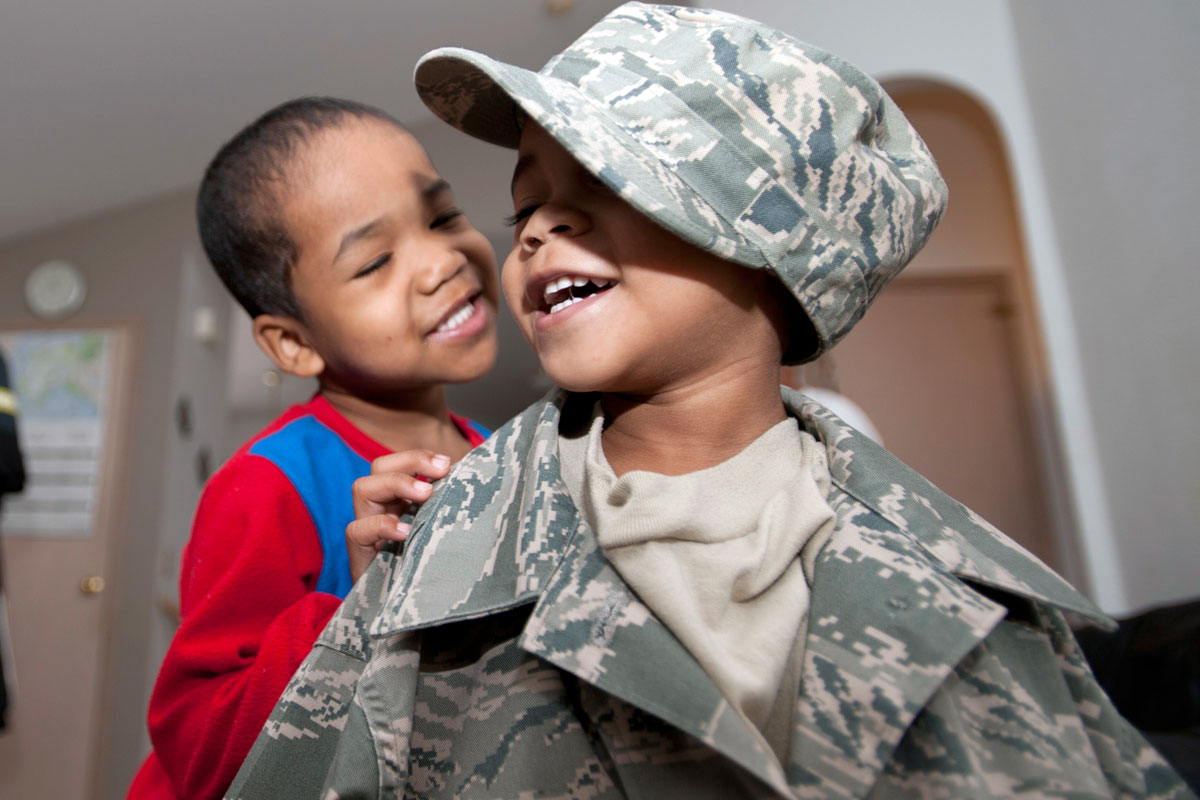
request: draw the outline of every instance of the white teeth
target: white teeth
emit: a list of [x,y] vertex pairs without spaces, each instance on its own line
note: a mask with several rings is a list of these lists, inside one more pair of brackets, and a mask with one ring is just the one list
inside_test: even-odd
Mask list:
[[548,302],[550,296],[559,291],[569,288],[574,285],[584,285],[582,284],[575,284],[572,278],[566,276],[554,280],[547,284],[544,289],[544,295]]
[[445,332],[453,330],[460,326],[472,316],[474,312],[474,308],[473,304],[467,304],[461,309],[437,327],[436,332]]
[[611,281],[575,276],[571,277],[563,276],[547,283],[543,290],[543,300],[546,304],[551,306],[551,312],[571,304],[566,299],[573,301],[586,298],[574,297],[572,292],[568,291],[567,298],[555,304],[556,296],[565,290],[570,290],[574,288],[582,288],[591,284],[595,285],[599,290],[611,286]]
[[580,302],[583,298],[571,297],[550,307],[549,313],[552,314],[562,310],[577,302]]

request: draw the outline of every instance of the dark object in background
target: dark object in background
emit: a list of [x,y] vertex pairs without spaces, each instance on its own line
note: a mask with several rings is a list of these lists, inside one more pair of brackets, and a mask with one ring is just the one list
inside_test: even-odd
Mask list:
[[1176,769],[1194,791],[1200,794],[1200,599],[1156,608],[1119,621],[1117,630],[1110,632],[1088,627],[1076,631],[1076,636],[1099,682],[1124,717],[1143,732],[1146,737]]
[[[10,388],[7,366],[2,353],[0,355],[0,504],[4,494],[18,492],[23,489],[25,481],[24,465],[17,438],[16,417],[17,406],[15,396]],[[8,706],[8,695],[3,676],[3,664],[0,662],[0,730],[4,730],[6,713]],[[0,557],[0,593],[3,593],[3,561]],[[0,618],[0,625],[6,624],[4,619]],[[4,636],[5,632],[0,632],[0,636]]]
[[0,354],[0,502],[4,494],[20,492],[24,486],[25,476],[23,461],[17,438],[16,417],[16,400],[9,383],[7,364],[2,354]]

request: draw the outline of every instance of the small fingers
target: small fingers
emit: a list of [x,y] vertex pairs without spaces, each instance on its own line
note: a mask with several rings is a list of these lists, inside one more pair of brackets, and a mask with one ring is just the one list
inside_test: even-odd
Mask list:
[[373,547],[379,542],[396,541],[403,541],[407,538],[410,528],[409,523],[401,521],[389,514],[380,514],[356,520],[348,524],[345,533],[347,545],[364,548]]
[[432,485],[412,474],[401,472],[381,472],[368,475],[357,479],[352,486],[352,495],[355,518],[361,518],[390,513],[399,516],[409,509],[410,504],[424,502],[432,492]]
[[448,456],[423,449],[414,449],[387,454],[376,459],[372,463],[371,473],[401,472],[411,475],[421,475],[434,480],[444,477],[448,473],[451,461]]
[[380,514],[352,521],[346,528],[345,537],[352,579],[355,583],[382,547],[390,541],[403,541],[407,539],[411,525],[387,514]]
[[424,502],[432,493],[431,480],[437,480],[449,473],[450,457],[427,450],[413,449],[389,454],[373,460],[370,474],[359,478],[351,485],[355,520],[348,525],[345,532],[352,577],[356,581],[383,545],[389,541],[405,541],[410,526],[399,519],[415,505]]

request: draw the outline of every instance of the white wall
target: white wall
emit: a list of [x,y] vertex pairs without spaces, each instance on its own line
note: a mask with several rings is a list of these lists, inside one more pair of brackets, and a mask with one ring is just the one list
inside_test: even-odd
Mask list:
[[[203,482],[225,456],[222,450],[226,415],[224,405],[230,305],[227,292],[196,243],[184,247],[179,256],[180,287],[177,297],[171,373],[162,377],[170,380],[170,420],[159,434],[166,450],[161,468],[162,487],[152,593],[146,598],[150,619],[145,662],[148,679],[143,686],[141,710],[147,707],[155,675],[178,626],[180,556],[190,535],[191,523]],[[212,314],[212,339],[203,338],[197,328],[197,312]],[[143,723],[140,731],[138,756],[151,749],[147,728]]]
[[1200,161],[1195,140],[1200,121],[1200,4],[1191,0],[1161,0],[1140,4],[1111,0],[1074,0],[1051,3],[1019,0],[1011,8],[1050,203],[1048,211],[1057,233],[1063,274],[1076,327],[1084,388],[1098,436],[1100,469],[1128,606],[1135,608],[1200,594],[1200,477],[1200,315],[1195,307],[1200,294],[1200,228],[1194,219],[1200,206]]
[[[1017,0],[1015,12],[1004,0],[915,0],[901,4],[875,0],[844,2],[734,0],[701,3],[757,18],[847,58],[880,79],[931,78],[958,86],[978,98],[998,121],[1010,158],[1049,365],[1069,484],[1094,600],[1113,613],[1192,594],[1199,588],[1186,565],[1200,564],[1196,482],[1200,474],[1195,425],[1183,411],[1196,408],[1195,324],[1170,287],[1195,282],[1179,258],[1159,259],[1147,285],[1132,291],[1124,267],[1147,260],[1146,244],[1175,256],[1186,252],[1178,234],[1188,207],[1178,196],[1187,179],[1175,176],[1152,209],[1137,215],[1143,248],[1125,240],[1122,227],[1131,217],[1113,212],[1130,203],[1129,186],[1147,187],[1146,163],[1155,175],[1185,166],[1195,175],[1195,160],[1184,142],[1169,154],[1129,146],[1144,139],[1147,119],[1157,134],[1181,137],[1195,131],[1196,13],[1185,2],[1154,4],[1155,20],[1138,20],[1137,37],[1125,35],[1136,8],[1123,15],[1120,4],[1074,0],[1051,4]],[[1142,311],[1176,309],[1165,330],[1152,337],[1161,347],[1149,355],[1143,326],[1115,326],[1131,316],[1131,296],[1144,303]],[[1114,157],[1132,162],[1090,177],[1099,193],[1078,182],[1090,162]],[[1153,421],[1134,413],[1145,394],[1170,396],[1156,404],[1163,414]],[[1136,104],[1114,103],[1105,83],[1138,91]],[[1043,159],[1069,151],[1076,168],[1043,169]],[[1078,113],[1037,119],[1065,99]],[[1088,231],[1108,226],[1108,236],[1097,240]],[[1122,383],[1138,361],[1137,383]],[[1084,134],[1095,135],[1092,144],[1076,150]],[[1152,111],[1165,105],[1173,108],[1165,115]],[[1110,267],[1094,269],[1097,259]]]

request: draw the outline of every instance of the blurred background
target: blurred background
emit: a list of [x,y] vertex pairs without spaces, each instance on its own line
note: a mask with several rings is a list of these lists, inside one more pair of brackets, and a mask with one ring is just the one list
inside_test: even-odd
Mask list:
[[[607,0],[182,1],[178,0],[6,0],[0,14],[0,342],[21,407],[19,422],[29,478],[23,493],[4,496],[0,527],[4,575],[0,651],[12,700],[0,738],[0,797],[119,798],[147,750],[144,707],[176,621],[179,560],[202,481],[247,437],[314,386],[277,375],[252,343],[246,315],[228,299],[199,248],[191,206],[202,169],[221,144],[265,109],[298,95],[331,94],[379,105],[406,123],[427,148],[475,225],[505,254],[511,153],[464,137],[432,119],[412,90],[411,67],[432,46],[461,45],[534,69],[618,4]],[[1191,0],[1057,0],[809,1],[728,0],[696,3],[758,18],[850,59],[884,83],[928,142],[951,187],[950,209],[933,240],[848,339],[821,362],[788,372],[789,383],[818,389],[870,423],[885,445],[1056,568],[1111,614],[1121,615],[1194,596],[1200,588],[1200,315],[1196,311],[1200,160],[1192,137],[1200,127],[1200,5]],[[524,342],[504,314],[499,365],[486,380],[452,390],[452,408],[496,426],[549,388]]]

